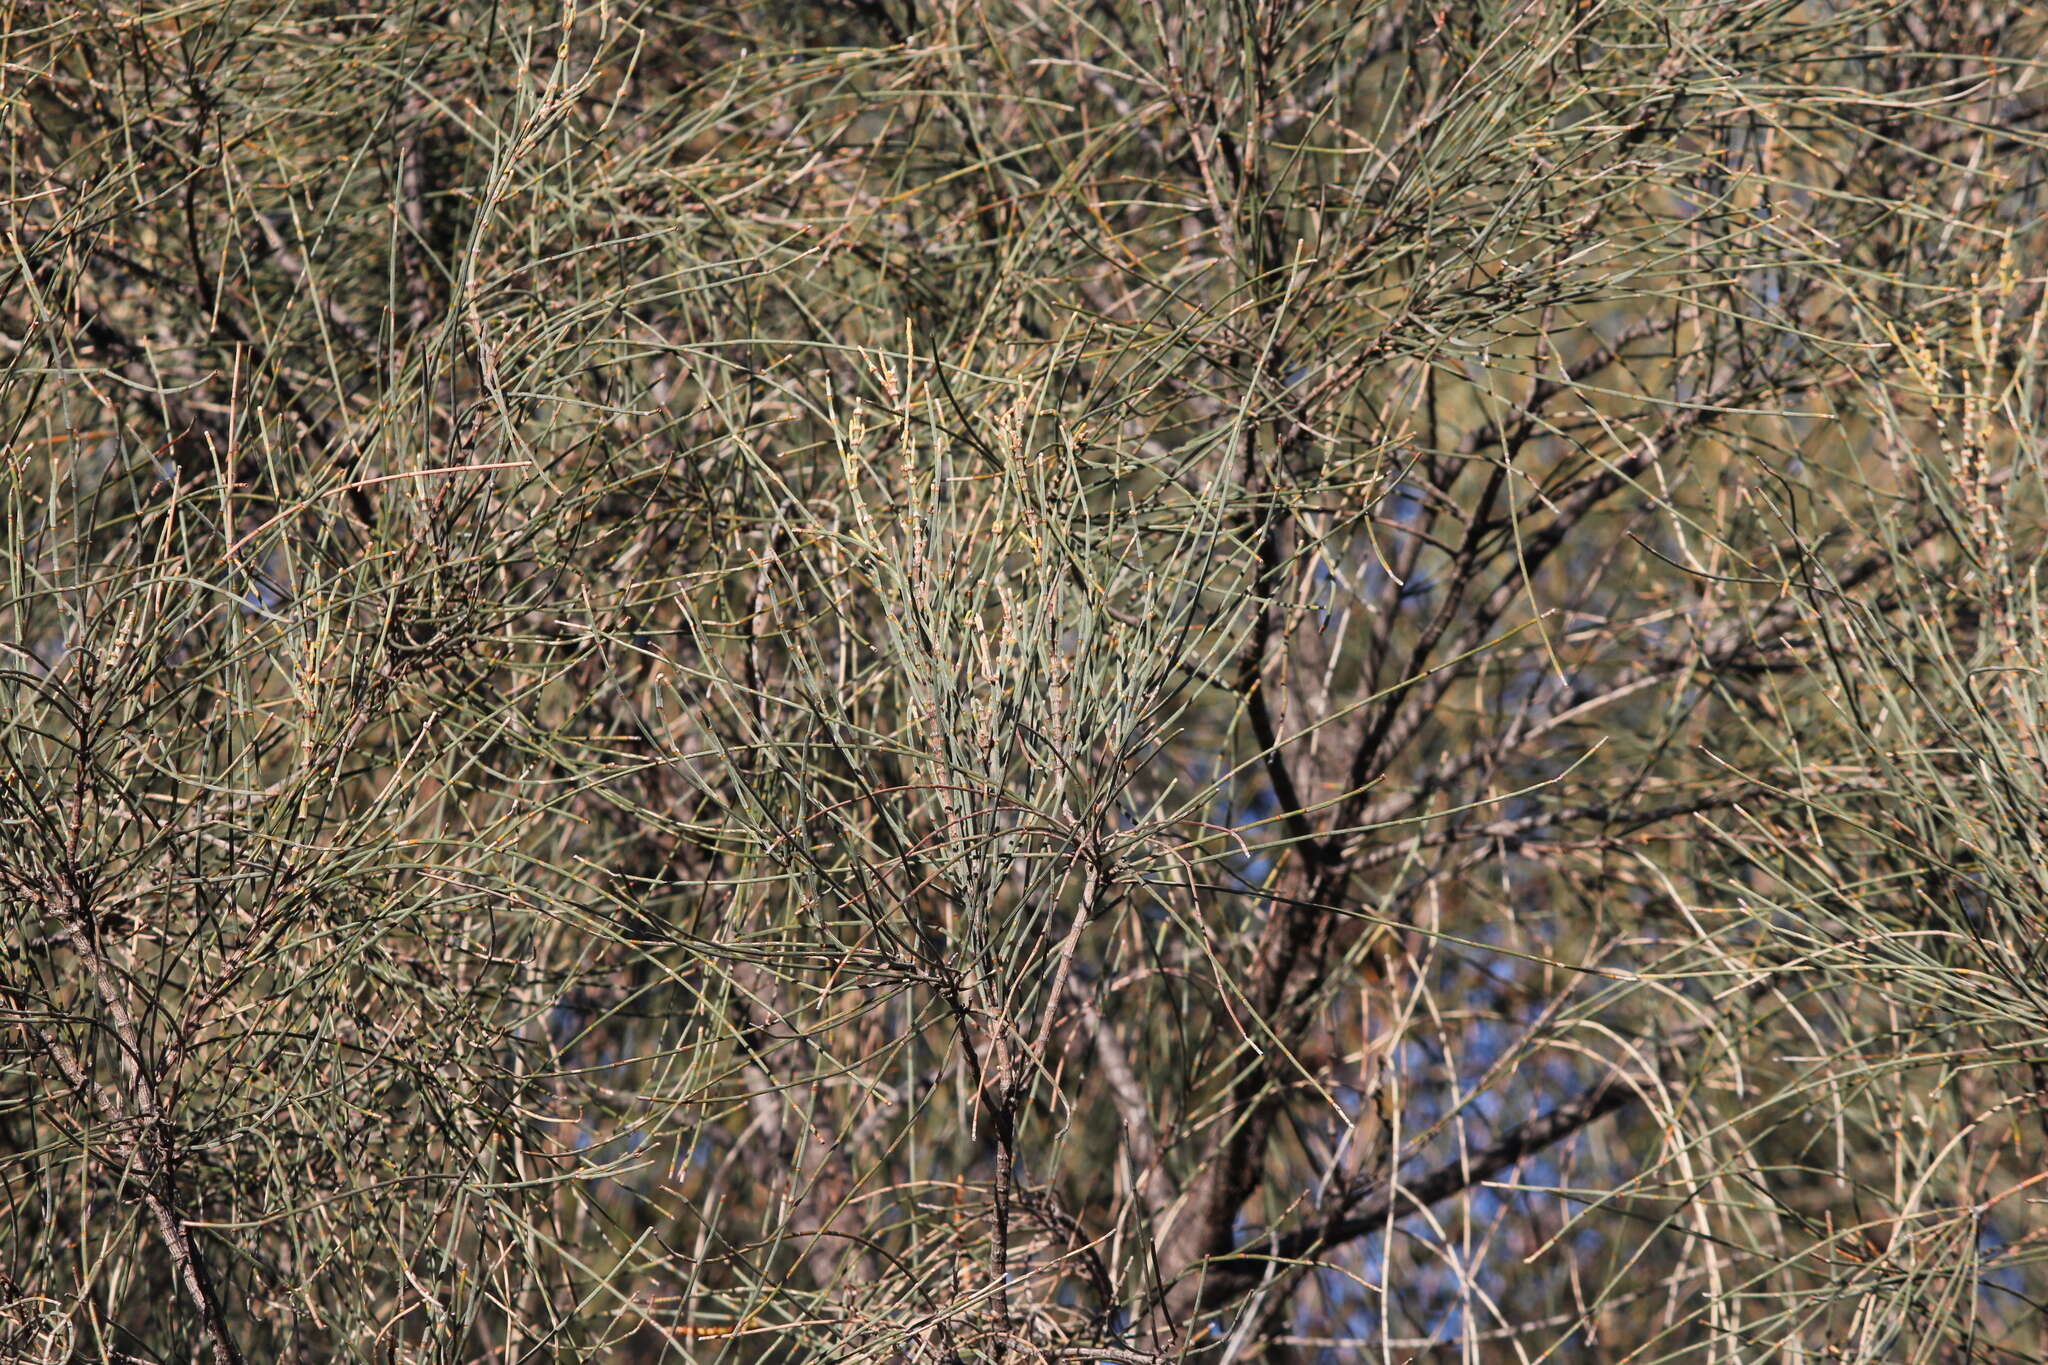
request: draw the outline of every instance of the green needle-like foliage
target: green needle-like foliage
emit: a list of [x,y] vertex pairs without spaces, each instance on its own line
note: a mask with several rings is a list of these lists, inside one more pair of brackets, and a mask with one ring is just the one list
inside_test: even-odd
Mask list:
[[1239,1362],[2030,1363],[2048,1355],[2048,233],[2048,15],[1994,0],[805,0],[339,5],[317,0],[0,4],[0,1157],[0,1362],[42,1365]]

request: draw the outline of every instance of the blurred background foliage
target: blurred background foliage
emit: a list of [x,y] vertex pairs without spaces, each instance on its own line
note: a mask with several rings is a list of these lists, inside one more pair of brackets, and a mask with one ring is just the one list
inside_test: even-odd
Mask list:
[[8,197],[0,278],[0,1358],[39,1362],[2038,1361],[2048,1349],[2048,816],[2044,755],[2042,13],[1992,0],[1218,0],[868,0],[720,5],[13,1],[0,14]]

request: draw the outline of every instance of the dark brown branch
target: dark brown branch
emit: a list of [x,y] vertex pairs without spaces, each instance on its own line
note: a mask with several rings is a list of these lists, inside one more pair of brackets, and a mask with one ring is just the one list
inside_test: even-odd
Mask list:
[[1618,1072],[1547,1114],[1512,1127],[1484,1151],[1434,1169],[1417,1180],[1381,1188],[1362,1204],[1352,1204],[1352,1211],[1315,1226],[1241,1245],[1237,1250],[1204,1266],[1198,1295],[1189,1312],[1213,1311],[1257,1286],[1270,1265],[1297,1263],[1317,1258],[1346,1243],[1388,1226],[1390,1222],[1435,1205],[1493,1179],[1523,1160],[1638,1102],[1639,1091]]

